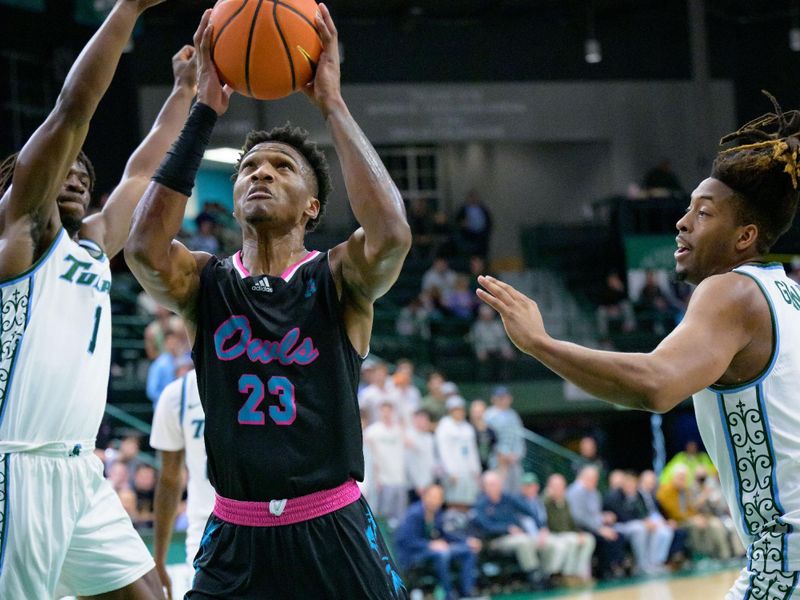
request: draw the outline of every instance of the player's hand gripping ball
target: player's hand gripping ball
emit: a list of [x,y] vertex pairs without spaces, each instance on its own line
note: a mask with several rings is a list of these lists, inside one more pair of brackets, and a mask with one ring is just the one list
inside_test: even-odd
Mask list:
[[314,0],[219,0],[213,10],[211,17],[213,28],[211,56],[222,81],[241,94],[259,99],[278,99],[299,90],[313,79],[322,46],[315,24],[317,4]]

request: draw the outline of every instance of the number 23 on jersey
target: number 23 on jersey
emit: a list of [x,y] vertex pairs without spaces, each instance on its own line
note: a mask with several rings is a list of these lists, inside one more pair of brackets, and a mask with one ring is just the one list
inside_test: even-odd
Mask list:
[[[245,374],[240,377],[238,385],[239,392],[248,396],[244,404],[238,413],[238,423],[244,425],[265,425],[266,421],[265,411],[258,409],[264,399],[265,393],[265,386],[261,379],[253,374]],[[291,425],[296,417],[295,392],[294,387],[286,377],[280,376],[271,376],[267,383],[266,389],[270,395],[277,396],[279,405],[272,405],[267,408],[268,415],[274,423],[282,426]]]

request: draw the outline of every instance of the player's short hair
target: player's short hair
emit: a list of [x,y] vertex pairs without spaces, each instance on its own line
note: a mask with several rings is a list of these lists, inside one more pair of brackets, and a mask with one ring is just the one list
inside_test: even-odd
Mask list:
[[784,112],[772,95],[763,91],[771,101],[775,110],[749,122],[736,131],[723,137],[720,144],[735,142],[736,146],[719,151],[712,167],[711,176],[729,186],[734,192],[738,219],[741,224],[755,224],[758,228],[757,250],[761,253],[767,253],[777,239],[791,227],[798,205],[800,177],[800,165],[797,160],[800,147],[800,111],[795,110]]
[[315,142],[310,141],[308,132],[287,122],[284,126],[274,128],[268,131],[262,130],[251,131],[247,136],[234,169],[233,177],[237,178],[242,160],[247,153],[256,145],[267,142],[278,142],[291,146],[303,156],[312,168],[315,178],[315,195],[320,205],[319,213],[317,217],[308,221],[306,225],[306,231],[313,231],[318,225],[323,215],[328,198],[332,190],[332,183],[328,163],[324,153]]
[[[12,182],[13,173],[16,165],[17,159],[19,152],[10,155],[4,159],[0,165],[0,195],[4,194],[10,186]],[[76,161],[81,162],[86,169],[89,176],[89,192],[91,193],[94,189],[96,179],[96,175],[94,167],[91,161],[85,153],[81,150],[78,154]]]

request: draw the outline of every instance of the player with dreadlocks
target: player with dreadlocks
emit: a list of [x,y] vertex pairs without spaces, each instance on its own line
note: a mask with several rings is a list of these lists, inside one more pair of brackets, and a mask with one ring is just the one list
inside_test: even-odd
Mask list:
[[697,186],[684,216],[677,223],[676,271],[679,277],[697,285],[682,323],[650,353],[623,353],[594,350],[554,339],[547,335],[536,303],[512,287],[492,277],[480,277],[479,297],[500,313],[509,337],[520,349],[596,397],[631,408],[665,413],[692,394],[700,433],[716,467],[739,534],[747,550],[747,563],[725,600],[751,598],[788,599],[797,586],[800,567],[800,359],[800,287],[787,277],[781,264],[764,262],[764,257],[779,236],[791,226],[798,202],[800,112],[783,112],[771,96],[775,109],[722,139],[740,145],[718,152],[710,176]]

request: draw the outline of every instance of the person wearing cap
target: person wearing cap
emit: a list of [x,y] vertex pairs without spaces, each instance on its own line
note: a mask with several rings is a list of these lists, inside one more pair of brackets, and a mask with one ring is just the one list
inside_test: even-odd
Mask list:
[[479,492],[479,482],[481,468],[474,428],[466,420],[466,401],[460,396],[451,396],[446,402],[447,416],[443,417],[437,426],[435,434],[437,452],[440,459],[446,500],[448,504],[469,507],[473,505]]
[[525,572],[529,582],[534,589],[542,589],[546,584],[546,579],[541,567],[538,533],[533,535],[525,531],[523,520],[525,516],[535,519],[535,515],[525,500],[518,494],[503,492],[503,480],[500,474],[495,471],[489,470],[482,475],[483,492],[475,505],[473,524],[482,534],[490,550],[504,554],[514,554],[521,569]]
[[522,523],[525,531],[536,538],[543,571],[547,576],[560,575],[566,585],[572,585],[575,573],[570,573],[569,556],[577,550],[575,542],[569,534],[565,535],[551,532],[548,527],[547,511],[539,495],[540,487],[540,480],[534,472],[525,472],[521,478],[522,490],[522,497],[531,511],[533,516],[522,517]]
[[525,452],[524,426],[519,415],[512,407],[513,398],[507,386],[498,386],[493,391],[491,400],[493,406],[486,411],[485,419],[487,423],[495,432],[497,436],[497,442],[494,453],[490,462],[490,467],[498,472],[504,478],[504,490],[508,492],[519,493],[522,470],[521,462]]

